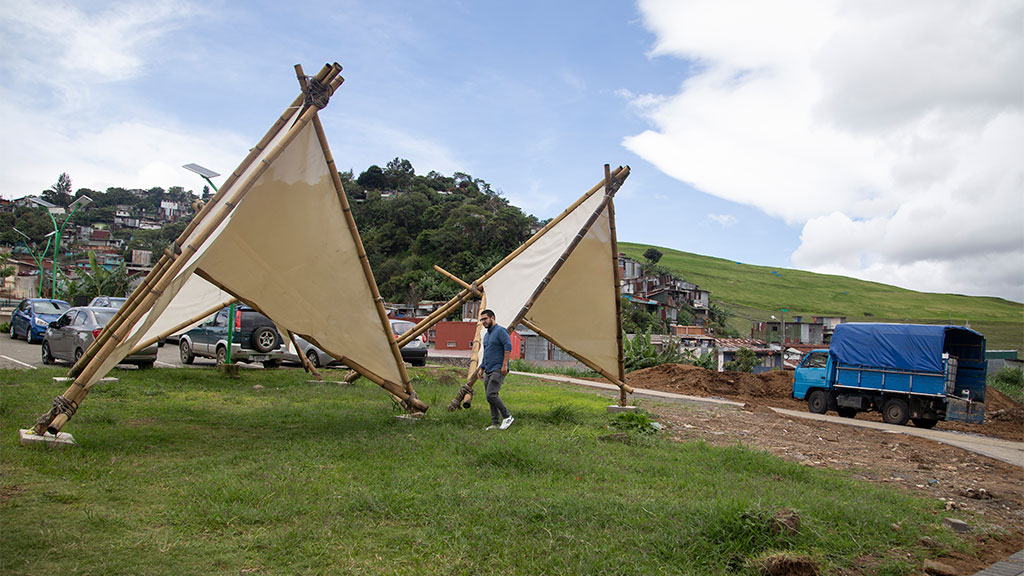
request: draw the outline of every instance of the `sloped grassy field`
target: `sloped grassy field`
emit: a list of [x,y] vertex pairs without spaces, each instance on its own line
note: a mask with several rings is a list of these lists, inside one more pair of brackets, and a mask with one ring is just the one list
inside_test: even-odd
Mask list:
[[[402,420],[386,395],[372,384],[309,383],[301,370],[246,371],[235,381],[207,368],[114,372],[121,380],[93,391],[68,426],[81,445],[63,452],[20,447],[15,430],[30,424],[60,390],[50,381],[63,370],[0,371],[0,573],[7,574],[635,574],[755,574],[759,563],[772,554],[811,558],[824,572],[913,574],[930,551],[918,542],[926,534],[941,546],[960,546],[941,525],[940,503],[855,480],[846,474],[800,466],[739,446],[724,449],[633,433],[618,441],[601,440],[610,433],[605,397],[521,377],[509,377],[503,395],[518,420],[507,432],[484,432],[488,417],[482,400],[470,411],[443,411],[457,386],[438,369],[413,370],[415,387],[434,408],[420,421]],[[772,529],[771,516],[781,510],[796,511],[801,525],[795,534]],[[344,373],[327,370],[328,379],[340,380]]]
[[740,316],[733,319],[733,325],[743,336],[750,333],[750,320],[744,316],[763,322],[783,308],[789,309],[785,316],[846,316],[848,321],[928,323],[944,323],[949,321],[961,325],[968,321],[972,327],[986,336],[988,349],[1024,349],[1024,304],[998,298],[917,292],[888,285],[840,276],[820,274],[798,270],[751,265],[654,246],[621,242],[619,250],[642,263],[644,250],[653,247],[664,253],[660,264],[687,280],[711,292],[713,301],[724,302]]

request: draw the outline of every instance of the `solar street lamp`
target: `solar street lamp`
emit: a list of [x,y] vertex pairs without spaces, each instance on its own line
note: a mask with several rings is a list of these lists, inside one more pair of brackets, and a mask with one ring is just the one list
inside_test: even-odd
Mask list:
[[64,227],[79,209],[83,209],[93,202],[91,198],[83,195],[78,198],[67,207],[71,211],[58,228],[57,222],[54,216],[66,213],[66,209],[60,207],[50,208],[48,212],[54,227],[54,246],[53,269],[53,281],[51,293],[51,298],[58,298],[57,287],[57,280],[58,260],[60,237]]
[[43,260],[48,250],[53,233],[47,234],[47,243],[40,255],[36,253],[29,244],[31,238],[26,234],[16,228],[12,228],[12,230],[25,238],[24,243],[29,253],[37,264],[39,271],[38,293],[37,297],[42,298],[42,294],[44,273]]
[[[225,358],[225,364],[231,364],[231,355],[232,341],[235,324],[236,312],[235,304],[233,301],[229,307],[226,353]],[[218,189],[210,179],[221,175],[216,172],[195,163],[190,163],[182,166],[185,169],[197,174],[203,178],[216,193]]]

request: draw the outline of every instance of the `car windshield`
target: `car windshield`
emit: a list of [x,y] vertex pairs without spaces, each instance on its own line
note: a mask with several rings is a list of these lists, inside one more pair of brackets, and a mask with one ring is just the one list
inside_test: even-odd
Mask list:
[[58,301],[40,301],[32,303],[35,314],[60,314],[69,309],[70,305],[66,303]]
[[94,314],[98,326],[102,327],[109,323],[109,322],[114,316],[115,312],[111,311],[101,310],[94,310],[93,314]]
[[125,302],[127,298],[109,298],[106,302],[106,307],[116,308],[120,308]]
[[392,322],[392,329],[395,335],[401,335],[413,328],[415,324],[411,322],[399,321],[401,322]]

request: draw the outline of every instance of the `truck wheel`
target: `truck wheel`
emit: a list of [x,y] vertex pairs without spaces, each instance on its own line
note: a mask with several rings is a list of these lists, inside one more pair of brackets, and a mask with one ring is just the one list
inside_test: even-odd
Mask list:
[[256,329],[251,336],[252,347],[256,350],[261,353],[269,352],[275,348],[277,344],[277,337],[274,329],[270,327],[265,326]]
[[909,418],[909,411],[907,402],[900,398],[891,398],[884,403],[882,410],[883,419],[886,423],[900,425],[905,425]]
[[837,411],[840,417],[847,418],[855,418],[858,411],[854,408],[846,407],[838,407]]
[[828,403],[826,394],[823,390],[818,389],[811,391],[807,398],[809,412],[817,414],[826,414],[828,407]]
[[921,428],[926,429],[930,429],[935,427],[938,421],[937,419],[931,418],[913,418],[912,421],[915,426]]

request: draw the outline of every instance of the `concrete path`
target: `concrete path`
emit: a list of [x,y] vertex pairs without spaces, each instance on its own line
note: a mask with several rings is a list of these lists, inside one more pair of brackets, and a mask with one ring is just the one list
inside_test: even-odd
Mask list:
[[771,408],[776,412],[787,416],[880,430],[887,432],[917,436],[954,446],[993,458],[1019,467],[1024,468],[1024,443],[978,435],[950,431],[922,429],[911,426],[900,426],[878,422],[852,419],[829,415],[822,415],[779,408]]
[[[910,426],[900,426],[877,422],[844,418],[836,416],[816,414],[779,408],[772,408],[775,412],[791,417],[822,421],[831,423],[877,429],[890,433],[913,435],[954,446],[1024,468],[1024,442],[1017,442],[977,435],[948,431],[923,429]],[[679,400],[691,402],[742,407],[743,403],[721,399],[690,396],[653,390],[635,389],[635,396],[671,400]],[[511,372],[517,375],[573,384],[604,390],[618,392],[618,387],[608,383],[551,374],[540,374],[520,372]]]

